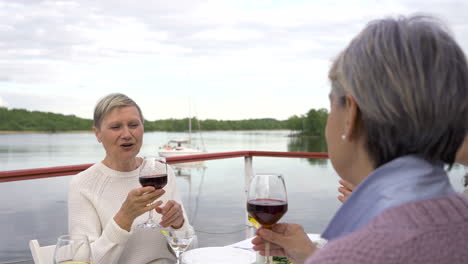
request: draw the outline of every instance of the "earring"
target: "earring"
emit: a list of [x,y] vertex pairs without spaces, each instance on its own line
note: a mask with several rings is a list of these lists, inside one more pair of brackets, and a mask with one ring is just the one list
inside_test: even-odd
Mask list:
[[345,141],[346,141],[346,137],[347,138],[345,134],[344,133],[341,137],[342,140]]

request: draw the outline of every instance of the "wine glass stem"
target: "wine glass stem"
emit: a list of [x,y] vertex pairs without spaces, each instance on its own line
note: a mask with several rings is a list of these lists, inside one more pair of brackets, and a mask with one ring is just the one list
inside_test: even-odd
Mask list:
[[176,257],[176,264],[180,264],[180,253],[177,249],[177,251],[175,251]]
[[149,213],[148,221],[146,222],[150,222],[153,221],[153,210],[150,210]]
[[270,243],[268,242],[266,242],[265,249],[265,264],[270,264],[270,257],[269,259],[270,253]]

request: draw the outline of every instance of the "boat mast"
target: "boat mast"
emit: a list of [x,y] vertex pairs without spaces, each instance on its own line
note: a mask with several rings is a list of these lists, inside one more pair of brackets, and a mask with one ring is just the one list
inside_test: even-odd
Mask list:
[[200,139],[202,143],[202,151],[205,152],[206,152],[206,150],[204,140],[201,132],[200,119],[197,118],[198,124],[198,131],[200,138]]
[[189,141],[188,139],[190,145],[191,141],[191,117],[189,117]]
[[192,121],[191,112],[191,106],[190,97],[189,100],[189,115],[188,119],[189,123],[189,135],[188,140],[190,145],[191,143],[191,134],[192,130],[191,119]]

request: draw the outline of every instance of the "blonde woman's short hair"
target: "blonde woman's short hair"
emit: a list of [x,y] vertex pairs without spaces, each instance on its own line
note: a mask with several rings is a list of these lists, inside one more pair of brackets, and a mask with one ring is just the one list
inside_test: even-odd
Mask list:
[[101,129],[100,128],[102,121],[109,112],[116,108],[122,107],[135,106],[137,109],[142,123],[144,123],[144,119],[140,107],[132,99],[125,95],[120,93],[112,93],[100,99],[96,105],[94,111],[94,125],[97,129]]

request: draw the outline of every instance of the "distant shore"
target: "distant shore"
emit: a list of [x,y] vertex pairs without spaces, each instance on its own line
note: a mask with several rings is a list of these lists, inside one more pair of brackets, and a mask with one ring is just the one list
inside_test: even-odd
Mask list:
[[48,131],[0,131],[0,134],[30,134],[37,133],[44,134],[63,133],[85,133],[94,132],[91,130],[71,130],[69,131],[54,131],[56,132]]
[[[93,133],[93,130],[77,130],[57,131],[54,132],[50,131],[4,131],[0,130],[0,134],[35,134],[33,133],[41,134],[45,134],[66,133]],[[205,130],[198,131],[201,132],[206,132],[225,131],[291,131],[287,129],[260,129],[248,130],[244,129],[246,130],[209,130],[203,131]],[[150,132],[168,132],[181,133],[185,133],[188,131],[145,131],[145,133]],[[305,136],[303,135],[292,135],[295,136]]]

